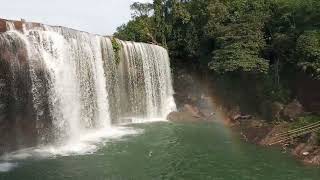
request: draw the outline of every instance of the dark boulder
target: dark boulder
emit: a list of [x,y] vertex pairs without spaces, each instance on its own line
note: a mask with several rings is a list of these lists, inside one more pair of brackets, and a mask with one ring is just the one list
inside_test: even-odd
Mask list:
[[278,120],[278,122],[281,118],[282,113],[283,115],[284,106],[283,104],[279,102],[265,101],[260,104],[260,112],[263,118],[264,118],[270,121]]
[[312,133],[311,133],[308,139],[307,143],[310,145],[316,146],[319,145],[320,140],[318,134],[314,132]]
[[285,107],[283,111],[283,114],[284,118],[292,121],[299,117],[299,116],[303,115],[304,111],[304,109],[300,102],[298,100],[294,100],[294,101],[290,103],[286,106]]
[[174,122],[197,122],[204,121],[204,119],[203,118],[192,116],[194,115],[190,112],[185,111],[183,112],[172,112],[167,116],[167,120]]
[[182,108],[180,112],[174,112],[170,113],[167,117],[167,120],[175,122],[193,122],[204,121],[207,119],[206,117],[200,110],[197,106],[194,106],[189,104],[185,104],[183,108]]
[[281,115],[284,109],[284,105],[282,103],[278,102],[273,102],[271,105],[271,116],[272,120],[278,120],[278,122],[281,118]]

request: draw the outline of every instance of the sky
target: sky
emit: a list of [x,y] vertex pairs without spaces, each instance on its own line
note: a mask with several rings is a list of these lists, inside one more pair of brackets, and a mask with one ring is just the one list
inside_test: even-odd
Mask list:
[[50,25],[55,25],[64,26],[101,35],[112,35],[115,31],[117,27],[129,21],[131,17],[130,6],[132,3],[137,1],[142,2],[152,2],[152,0],[0,0],[0,18],[15,20],[25,19],[27,21],[38,22]]

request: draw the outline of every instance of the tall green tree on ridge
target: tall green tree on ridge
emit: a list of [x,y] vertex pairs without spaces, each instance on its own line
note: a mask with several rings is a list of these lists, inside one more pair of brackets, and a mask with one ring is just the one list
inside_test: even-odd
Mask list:
[[[213,52],[213,60],[209,65],[210,68],[219,73],[230,72],[240,72],[263,73],[268,72],[269,60],[264,59],[261,54],[266,45],[263,32],[264,28],[264,24],[269,14],[264,8],[266,5],[262,0],[240,0],[226,3],[224,9],[227,9],[227,12],[224,12],[224,18],[219,20],[218,26],[212,27],[216,30],[211,34],[216,40],[217,44],[216,48]],[[217,24],[211,22],[211,24]]]

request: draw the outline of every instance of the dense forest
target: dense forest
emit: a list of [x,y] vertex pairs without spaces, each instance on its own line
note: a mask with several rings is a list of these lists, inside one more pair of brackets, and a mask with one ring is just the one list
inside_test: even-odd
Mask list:
[[173,68],[177,66],[198,66],[198,71],[209,72],[205,74],[215,81],[217,90],[224,99],[225,103],[239,104],[244,111],[251,111],[263,114],[259,108],[261,104],[267,102],[271,103],[276,102],[287,104],[297,97],[297,93],[295,88],[297,80],[301,77],[307,78],[311,81],[319,83],[320,75],[320,1],[316,0],[154,0],[154,3],[135,3],[131,5],[132,13],[132,20],[118,28],[114,35],[120,39],[158,44],[168,48],[172,60]]

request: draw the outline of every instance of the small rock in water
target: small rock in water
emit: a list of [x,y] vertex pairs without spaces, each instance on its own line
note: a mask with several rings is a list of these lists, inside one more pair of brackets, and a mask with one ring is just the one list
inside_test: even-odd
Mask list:
[[302,155],[306,156],[310,154],[309,152],[303,152]]

